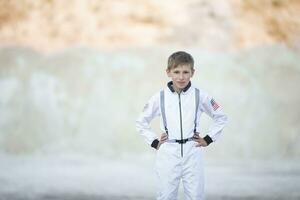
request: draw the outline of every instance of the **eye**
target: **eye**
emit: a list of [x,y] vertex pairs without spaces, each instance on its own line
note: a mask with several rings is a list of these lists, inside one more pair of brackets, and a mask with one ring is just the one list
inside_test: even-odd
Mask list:
[[182,72],[185,74],[189,74],[191,72],[187,71]]
[[172,72],[175,74],[179,74],[181,72],[177,71]]

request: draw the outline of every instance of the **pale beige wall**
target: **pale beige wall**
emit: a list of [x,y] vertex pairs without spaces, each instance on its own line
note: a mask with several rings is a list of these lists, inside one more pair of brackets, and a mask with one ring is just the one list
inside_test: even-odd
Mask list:
[[[1,114],[0,123],[0,151],[14,154],[38,152],[67,152],[92,153],[108,155],[115,155],[125,153],[133,153],[150,152],[150,150],[136,132],[134,121],[148,99],[163,86],[168,80],[165,74],[166,58],[174,49],[136,49],[115,51],[111,52],[80,48],[67,50],[56,54],[39,54],[30,50],[16,48],[0,50],[0,89]],[[299,92],[294,87],[300,83],[299,58],[298,54],[282,45],[276,46],[266,46],[245,51],[232,53],[204,51],[200,49],[186,49],[195,56],[196,64],[196,73],[193,79],[193,83],[206,90],[222,105],[229,118],[229,122],[217,144],[212,148],[208,149],[208,153],[216,158],[226,156],[237,158],[299,158],[299,109],[297,105],[300,100]],[[202,132],[206,131],[210,123],[206,116],[202,120]],[[153,129],[159,133],[156,122]]]

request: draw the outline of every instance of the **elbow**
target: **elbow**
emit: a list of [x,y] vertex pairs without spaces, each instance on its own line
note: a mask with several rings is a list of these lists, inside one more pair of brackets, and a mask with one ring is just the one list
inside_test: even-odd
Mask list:
[[213,116],[215,122],[219,124],[221,123],[222,124],[226,124],[228,122],[228,118],[227,115],[223,114],[221,114]]
[[135,120],[135,126],[137,131],[139,132],[141,128],[141,120],[140,122],[139,118]]

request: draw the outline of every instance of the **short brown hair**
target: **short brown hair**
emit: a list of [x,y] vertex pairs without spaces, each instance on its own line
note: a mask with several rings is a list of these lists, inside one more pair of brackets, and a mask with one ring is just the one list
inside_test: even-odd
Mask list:
[[188,64],[190,65],[192,70],[194,70],[194,60],[192,56],[190,54],[183,51],[178,51],[169,56],[168,60],[168,64],[167,69],[170,70],[177,67],[179,65]]

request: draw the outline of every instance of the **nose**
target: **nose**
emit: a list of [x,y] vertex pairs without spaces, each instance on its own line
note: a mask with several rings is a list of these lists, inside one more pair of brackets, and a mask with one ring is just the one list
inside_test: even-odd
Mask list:
[[181,80],[185,78],[184,77],[183,73],[181,73],[180,72],[179,77]]

